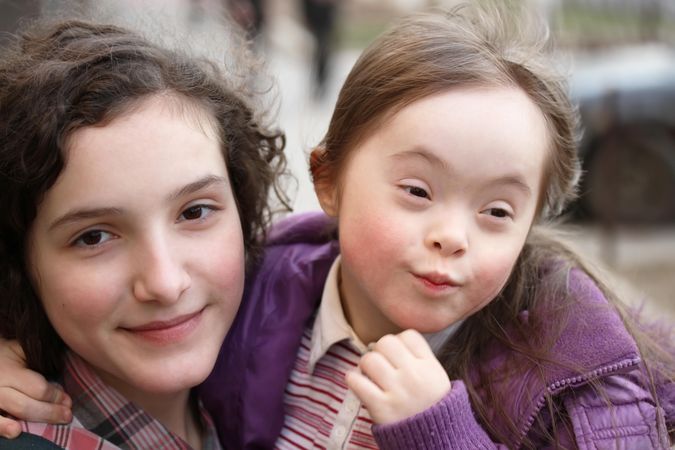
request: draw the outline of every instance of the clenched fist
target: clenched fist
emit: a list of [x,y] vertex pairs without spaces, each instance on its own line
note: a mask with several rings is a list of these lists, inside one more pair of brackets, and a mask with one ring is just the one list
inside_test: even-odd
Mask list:
[[443,398],[451,390],[451,383],[445,371],[420,333],[414,330],[406,330],[397,335],[386,335],[375,344],[371,352],[366,353],[361,359],[359,365],[360,371],[349,372],[346,377],[347,384],[366,407],[375,423],[380,424],[392,423],[410,417],[427,409]]

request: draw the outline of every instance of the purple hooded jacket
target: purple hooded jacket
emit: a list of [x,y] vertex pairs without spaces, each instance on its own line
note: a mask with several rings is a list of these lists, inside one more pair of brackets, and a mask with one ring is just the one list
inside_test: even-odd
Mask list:
[[[323,214],[311,213],[289,217],[275,225],[269,234],[264,259],[248,278],[241,308],[225,341],[213,372],[200,389],[204,404],[213,416],[224,447],[228,449],[272,449],[283,424],[283,396],[304,328],[312,318],[322,294],[324,283],[331,265],[339,251],[333,223]],[[669,448],[667,430],[675,426],[675,385],[664,383],[658,387],[659,407],[644,384],[639,354],[635,343],[616,314],[603,306],[606,301],[596,286],[580,271],[570,273],[569,287],[583,302],[556,344],[555,351],[564,361],[572,361],[587,369],[583,376],[554,364],[546,368],[545,383],[531,371],[524,371],[521,377],[505,379],[497,388],[509,392],[510,404],[503,405],[519,431],[515,433],[495,415],[492,425],[509,435],[516,448],[531,431],[536,418],[542,414],[545,396],[556,395],[569,415],[574,435],[567,437],[582,449],[614,448],[618,440],[620,448],[636,449]],[[454,380],[449,394],[437,404],[422,413],[394,424],[374,427],[373,432],[381,449],[487,449],[508,447],[493,441],[475,418],[463,382]],[[600,399],[588,383],[593,379],[600,379],[606,396]],[[483,363],[491,368],[500,366],[500,352],[496,351],[492,359]]]

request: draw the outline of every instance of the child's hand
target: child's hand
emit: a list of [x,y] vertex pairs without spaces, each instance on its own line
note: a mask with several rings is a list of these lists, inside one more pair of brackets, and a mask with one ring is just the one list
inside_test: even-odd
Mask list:
[[8,414],[18,418],[31,421],[55,423],[68,423],[72,418],[70,408],[72,400],[56,385],[48,382],[41,375],[26,368],[25,356],[19,344],[15,341],[8,341],[0,338],[0,436],[8,438],[15,438],[20,434],[21,430],[19,423],[6,415]]
[[359,366],[362,373],[354,371],[347,374],[346,380],[348,385],[367,408],[373,420],[378,424],[392,423],[414,415],[430,407],[443,398],[449,391],[451,387],[450,381],[444,369],[434,355],[425,339],[416,330],[407,330],[397,335],[386,335],[376,343],[373,350],[362,357]]

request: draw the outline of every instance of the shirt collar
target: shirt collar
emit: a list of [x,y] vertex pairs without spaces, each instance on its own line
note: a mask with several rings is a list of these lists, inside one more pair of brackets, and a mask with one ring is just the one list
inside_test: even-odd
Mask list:
[[[308,363],[310,374],[314,369],[316,363],[328,351],[331,346],[340,341],[347,340],[362,354],[369,349],[358,337],[346,319],[340,298],[339,287],[339,275],[342,256],[338,255],[331,267],[325,283],[321,301],[313,327],[310,344],[310,353]],[[436,355],[445,342],[451,337],[464,320],[455,323],[440,331],[423,335]]]
[[[154,448],[185,450],[190,449],[189,445],[179,437],[168,430],[162,424],[136,405],[128,400],[111,387],[104,383],[85,361],[72,352],[68,352],[62,380],[65,391],[70,395],[73,401],[72,410],[73,414],[85,428],[112,443],[125,448],[134,449],[148,448],[148,444]],[[213,422],[200,403],[199,409],[203,432],[202,441],[204,450],[221,450]]]
[[338,255],[331,267],[325,283],[321,301],[313,327],[312,331],[308,366],[311,373],[314,369],[315,364],[328,350],[333,344],[345,340],[350,341],[359,352],[365,353],[368,349],[361,341],[347,321],[341,302],[339,291],[339,277],[341,257]]

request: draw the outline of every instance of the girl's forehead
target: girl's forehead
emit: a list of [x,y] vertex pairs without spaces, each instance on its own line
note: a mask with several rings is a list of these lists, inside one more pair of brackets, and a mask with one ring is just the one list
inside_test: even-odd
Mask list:
[[150,198],[154,195],[158,198],[173,190],[176,185],[187,184],[197,179],[210,175],[227,178],[227,171],[219,140],[207,120],[195,115],[199,110],[193,108],[182,110],[173,108],[162,98],[146,101],[104,125],[81,128],[72,133],[69,140],[65,165],[55,184],[47,193],[46,198],[51,198],[53,207],[73,203],[115,203],[116,208],[122,204],[139,203],[138,197]]
[[[509,81],[499,82],[495,80],[490,82],[486,81],[480,82],[460,83],[447,87],[441,87],[437,89],[423,90],[412,90],[407,94],[402,95],[377,111],[373,116],[367,119],[361,128],[357,128],[357,132],[352,135],[351,140],[357,142],[367,138],[394,120],[400,115],[413,108],[417,108],[420,103],[428,102],[432,99],[459,93],[486,93],[484,94],[511,92],[511,99],[517,97],[526,98],[529,102],[533,106],[543,115],[543,111],[532,95],[520,86]],[[474,102],[477,107],[481,107],[481,100],[477,97]],[[453,108],[449,104],[446,108]],[[503,100],[508,101],[508,97]]]
[[[105,127],[114,122],[127,121],[142,121],[144,117],[160,113],[170,116],[174,116],[203,130],[204,133],[211,134],[215,137],[219,135],[217,122],[214,112],[208,107],[206,103],[197,98],[193,98],[171,91],[163,91],[135,98],[122,100],[119,104],[112,105],[105,113],[104,121],[95,124],[91,127]],[[78,132],[76,128],[73,133]]]
[[350,170],[357,165],[372,164],[376,159],[388,164],[396,162],[403,166],[421,162],[428,166],[442,169],[442,173],[453,179],[464,179],[465,174],[472,174],[471,179],[512,177],[519,174],[527,174],[530,191],[538,192],[549,153],[549,130],[542,112],[521,89],[500,87],[458,90],[450,90],[423,98],[404,107],[374,130],[362,143],[354,147],[343,170]]

